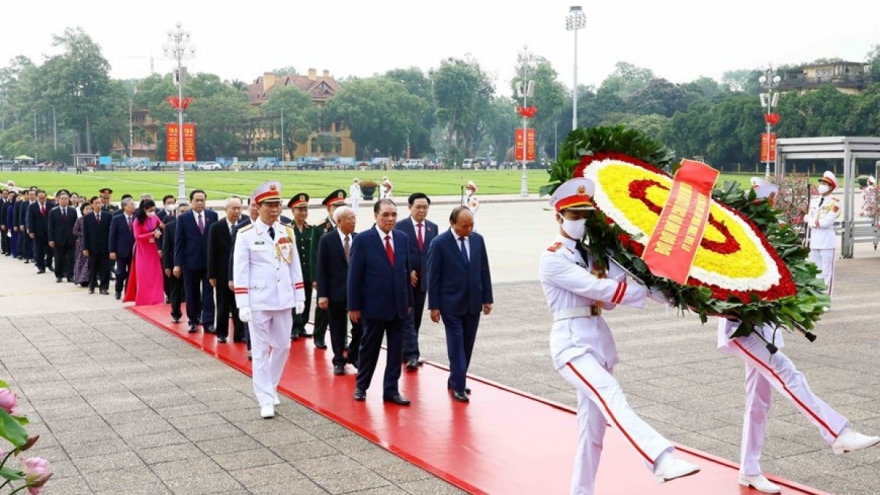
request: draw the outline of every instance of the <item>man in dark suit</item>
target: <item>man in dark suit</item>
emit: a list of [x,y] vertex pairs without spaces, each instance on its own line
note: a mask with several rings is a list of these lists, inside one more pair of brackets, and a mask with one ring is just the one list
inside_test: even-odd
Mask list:
[[12,205],[9,200],[9,191],[3,188],[0,192],[0,250],[2,255],[9,255],[11,251],[10,243],[10,239],[7,235],[6,218],[7,220],[7,209]]
[[[316,280],[311,270],[310,262],[312,247],[312,234],[313,228],[307,223],[309,195],[305,193],[297,193],[289,200],[288,204],[293,216],[292,226],[295,238],[295,242],[301,265],[302,273],[305,285],[305,309],[302,313],[294,315],[294,322],[290,340],[295,340],[300,337],[309,337],[313,336],[305,330],[305,326],[308,321],[311,308],[312,290],[312,280]],[[317,250],[317,244],[313,248]]]
[[378,360],[383,337],[387,335],[387,357],[383,388],[383,401],[406,406],[411,401],[399,393],[398,383],[401,372],[400,360],[403,336],[413,305],[410,278],[411,271],[408,257],[408,239],[405,233],[393,230],[397,219],[396,205],[389,199],[381,199],[374,204],[375,226],[357,236],[352,242],[351,257],[347,283],[349,317],[354,322],[362,322],[363,334],[359,352],[358,369],[354,399],[358,401],[364,401]]
[[[171,307],[171,315],[173,324],[179,323],[182,314],[181,305],[184,293],[183,282],[179,277],[173,276],[174,260],[174,252],[177,222],[177,217],[169,214],[166,218],[165,228],[163,237],[162,258],[162,265],[165,276],[171,281],[168,284],[168,296]],[[184,215],[189,209],[189,203],[185,202],[181,202],[176,209],[177,215]]]
[[231,250],[231,244],[232,230],[239,220],[241,213],[242,203],[240,198],[236,197],[227,198],[225,209],[226,217],[213,224],[209,230],[207,245],[207,276],[215,291],[217,312],[215,328],[217,333],[217,342],[221,344],[226,343],[229,335],[229,318],[231,313],[233,321],[233,342],[244,342],[243,324],[240,320],[230,275],[228,268]]
[[162,208],[157,210],[157,215],[162,222],[165,223],[167,218],[172,217],[173,219],[176,206],[176,200],[174,196],[169,194],[164,196],[162,202]]
[[90,200],[94,211],[83,219],[83,244],[84,250],[83,255],[89,258],[90,279],[89,284],[89,294],[93,294],[100,277],[100,294],[109,295],[109,280],[110,276],[109,259],[109,235],[112,216],[109,212],[103,211],[100,198],[94,197]]
[[348,323],[347,298],[348,270],[352,243],[355,236],[356,216],[353,210],[345,205],[336,209],[334,216],[337,228],[322,237],[318,248],[315,279],[317,283],[318,306],[327,312],[333,355],[334,375],[345,375],[344,367],[347,362],[358,366],[357,360],[362,331],[360,322],[352,322],[352,337],[347,358],[344,354]]
[[205,333],[214,334],[214,303],[213,292],[207,276],[207,237],[209,227],[219,219],[217,213],[206,209],[206,193],[201,190],[193,190],[190,194],[191,211],[178,217],[174,252],[175,266],[173,272],[176,277],[183,277],[186,296],[186,309],[189,326],[188,333],[195,333],[200,322]]
[[48,223],[48,232],[49,246],[54,250],[56,283],[61,283],[64,276],[68,282],[73,282],[74,254],[76,239],[73,233],[73,228],[77,218],[76,210],[69,205],[69,192],[62,189],[57,193],[58,206],[49,212]]
[[[316,273],[317,251],[320,241],[321,236],[336,228],[333,218],[333,214],[336,208],[345,204],[346,193],[343,189],[338,189],[329,194],[324,200],[322,204],[326,207],[328,214],[327,220],[315,226],[311,229],[312,233],[310,260],[310,274]],[[328,318],[325,311],[316,306],[313,331],[314,343],[317,348],[326,349],[325,337],[328,324]],[[316,287],[316,281],[312,280],[313,287]]]
[[55,205],[47,199],[46,191],[40,190],[36,193],[37,201],[29,205],[27,212],[26,223],[26,227],[28,235],[32,243],[33,255],[39,274],[45,273],[47,264],[51,270],[52,260],[51,253],[48,242],[48,214]]
[[27,222],[28,214],[31,205],[36,204],[37,188],[31,187],[26,193],[26,197],[21,206],[17,218],[17,223],[19,226],[19,252],[22,253],[25,264],[29,263],[35,259],[33,247],[33,240],[28,234]]
[[427,258],[428,280],[428,304],[433,322],[444,321],[451,374],[447,384],[455,401],[468,402],[466,379],[481,313],[487,315],[492,311],[493,296],[488,258],[483,238],[473,231],[473,215],[465,205],[454,208],[450,216],[451,229],[436,237],[429,249]]
[[133,227],[135,206],[133,199],[129,197],[122,200],[121,205],[121,210],[114,215],[111,222],[109,237],[109,259],[116,262],[115,298],[120,299],[130,272],[134,239]]
[[431,202],[429,197],[423,193],[414,193],[407,198],[411,216],[396,223],[395,229],[404,232],[409,240],[409,255],[411,267],[410,281],[412,288],[414,303],[412,315],[404,336],[402,361],[406,364],[407,370],[416,370],[421,363],[418,342],[418,337],[424,309],[427,289],[426,257],[429,246],[438,233],[438,226],[426,219]]

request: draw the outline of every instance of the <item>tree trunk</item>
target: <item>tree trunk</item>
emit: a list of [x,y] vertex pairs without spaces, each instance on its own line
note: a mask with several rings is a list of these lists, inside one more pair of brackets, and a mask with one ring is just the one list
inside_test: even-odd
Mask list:
[[90,154],[92,153],[91,148],[90,120],[88,113],[86,116],[86,128],[85,126],[86,134],[86,153]]

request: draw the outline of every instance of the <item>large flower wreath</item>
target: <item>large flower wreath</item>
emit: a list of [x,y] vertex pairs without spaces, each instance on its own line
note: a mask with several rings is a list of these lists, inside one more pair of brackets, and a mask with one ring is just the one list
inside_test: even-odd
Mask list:
[[686,285],[654,276],[640,257],[658,221],[672,184],[673,153],[641,132],[621,126],[577,129],[569,134],[560,151],[560,158],[549,170],[550,182],[541,188],[542,195],[552,193],[561,183],[574,177],[586,177],[596,184],[594,199],[597,211],[588,218],[587,238],[590,251],[600,260],[609,254],[622,266],[649,285],[658,287],[669,295],[678,309],[696,312],[704,323],[712,316],[720,315],[742,320],[737,336],[748,335],[756,326],[770,324],[790,329],[811,330],[829,302],[824,293],[824,282],[816,277],[817,267],[807,260],[809,250],[801,246],[796,229],[778,222],[778,213],[769,202],[756,199],[754,191],[741,189],[736,183],[728,183],[713,191],[709,220]]

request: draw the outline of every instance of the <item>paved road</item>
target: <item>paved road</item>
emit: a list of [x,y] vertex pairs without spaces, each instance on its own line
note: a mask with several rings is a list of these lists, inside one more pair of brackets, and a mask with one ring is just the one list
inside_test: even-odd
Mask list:
[[[359,495],[461,493],[450,485],[389,454],[305,408],[286,400],[274,422],[257,419],[249,379],[130,314],[109,296],[88,295],[47,275],[34,276],[32,266],[0,257],[0,272],[9,283],[0,285],[0,373],[21,393],[22,408],[34,421],[33,432],[43,435],[36,453],[50,458],[57,474],[46,494],[355,493]],[[672,440],[737,461],[743,399],[741,362],[714,351],[714,328],[654,306],[642,311],[623,309],[608,314],[624,362],[615,371],[636,410]],[[494,314],[483,319],[471,372],[564,404],[574,405],[574,393],[551,368],[547,343],[549,320],[536,277],[538,255],[551,241],[555,229],[542,203],[487,203],[480,209],[480,224],[490,252],[497,302]],[[875,324],[880,307],[874,277],[880,273],[880,255],[860,244],[856,259],[839,261],[834,308],[820,327],[818,342],[811,344],[796,336],[788,337],[786,351],[809,378],[812,388],[863,431],[880,433],[880,373],[874,353],[880,346],[880,325]],[[812,426],[777,394],[768,432],[764,468],[772,473],[840,495],[875,495],[880,485],[880,449],[834,457]],[[443,327],[426,322],[422,345],[427,358],[445,363]],[[450,207],[437,204],[430,217],[443,226]],[[361,209],[359,231],[371,226],[370,213]],[[320,211],[312,211],[312,220],[320,220]]]

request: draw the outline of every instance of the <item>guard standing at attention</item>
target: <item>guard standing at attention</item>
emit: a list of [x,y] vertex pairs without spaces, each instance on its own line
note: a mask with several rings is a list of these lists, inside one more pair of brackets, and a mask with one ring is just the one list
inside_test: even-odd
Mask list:
[[313,228],[307,223],[309,195],[305,193],[298,193],[289,200],[287,207],[291,209],[293,220],[292,225],[296,242],[295,242],[301,265],[305,288],[305,311],[294,316],[293,328],[291,334],[291,340],[295,340],[299,337],[313,337],[306,330],[305,326],[309,319],[312,292],[311,287],[313,277],[310,268],[312,234]]

